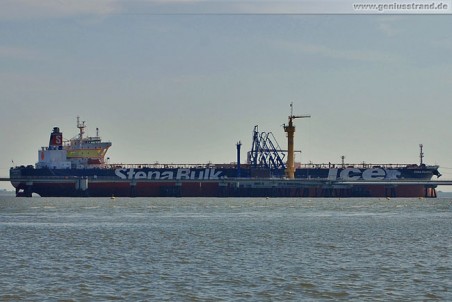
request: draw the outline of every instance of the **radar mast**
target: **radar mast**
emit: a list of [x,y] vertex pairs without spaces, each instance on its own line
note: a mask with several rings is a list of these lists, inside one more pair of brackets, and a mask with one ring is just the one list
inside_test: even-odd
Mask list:
[[287,132],[288,144],[288,157],[286,167],[286,177],[290,179],[291,179],[295,178],[294,173],[295,175],[294,156],[294,139],[295,127],[293,124],[293,120],[299,118],[309,118],[312,116],[308,115],[301,115],[297,116],[293,114],[293,101],[290,105],[291,109],[290,115],[288,117],[289,122],[288,126],[284,125],[284,131]]

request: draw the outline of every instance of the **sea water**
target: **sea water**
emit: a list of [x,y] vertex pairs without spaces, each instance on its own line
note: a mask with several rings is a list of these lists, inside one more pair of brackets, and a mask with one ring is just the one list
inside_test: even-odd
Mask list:
[[0,197],[0,301],[318,301],[328,300],[359,301],[452,301],[452,199],[377,199],[181,198],[27,198]]

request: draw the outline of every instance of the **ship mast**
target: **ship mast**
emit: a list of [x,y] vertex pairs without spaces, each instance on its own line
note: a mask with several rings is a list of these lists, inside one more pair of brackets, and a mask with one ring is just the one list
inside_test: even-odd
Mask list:
[[81,142],[83,138],[84,130],[86,128],[85,123],[85,121],[80,122],[80,119],[78,115],[77,117],[77,128],[79,128],[79,138],[80,142]]
[[419,145],[420,149],[420,156],[419,154],[420,160],[420,164],[422,167],[423,163],[424,154],[423,151],[423,144],[421,144]]
[[286,177],[290,179],[294,178],[295,171],[294,160],[294,139],[295,127],[293,124],[293,120],[299,118],[309,118],[312,116],[308,115],[301,115],[299,116],[293,115],[293,101],[290,105],[291,108],[291,112],[288,118],[289,122],[288,126],[284,125],[284,131],[287,132],[288,144],[288,157],[286,165]]

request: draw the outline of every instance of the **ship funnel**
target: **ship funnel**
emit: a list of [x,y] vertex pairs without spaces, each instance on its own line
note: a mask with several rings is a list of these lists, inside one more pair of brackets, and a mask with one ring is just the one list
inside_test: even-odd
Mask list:
[[49,148],[49,149],[53,149],[55,150],[60,149],[61,151],[63,143],[63,138],[62,133],[61,133],[59,128],[54,126],[53,131],[50,135]]

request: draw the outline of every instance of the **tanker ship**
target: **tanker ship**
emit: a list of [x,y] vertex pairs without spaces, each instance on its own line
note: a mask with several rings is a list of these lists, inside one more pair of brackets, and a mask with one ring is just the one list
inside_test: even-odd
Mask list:
[[86,125],[77,118],[78,135],[68,140],[63,140],[63,134],[57,126],[53,128],[48,146],[38,149],[38,162],[34,165],[11,167],[10,172],[10,179],[18,197],[30,197],[34,194],[45,197],[290,197],[436,197],[436,186],[429,183],[433,176],[440,177],[438,166],[423,164],[422,144],[420,147],[420,164],[346,164],[343,156],[340,164],[299,164],[294,162],[294,147],[295,119],[310,117],[293,115],[292,109],[288,119],[288,125],[283,125],[288,139],[286,150],[282,150],[271,132],[260,132],[257,125],[253,129],[251,150],[247,154],[247,162],[241,163],[241,142],[236,145],[236,162],[227,164],[111,164],[104,158],[112,142],[102,141],[96,128],[96,136],[85,136]]

